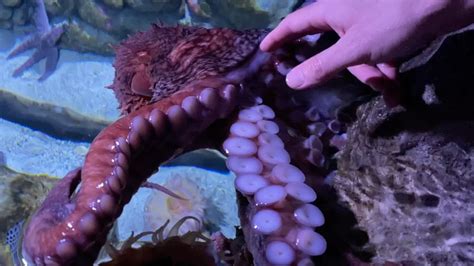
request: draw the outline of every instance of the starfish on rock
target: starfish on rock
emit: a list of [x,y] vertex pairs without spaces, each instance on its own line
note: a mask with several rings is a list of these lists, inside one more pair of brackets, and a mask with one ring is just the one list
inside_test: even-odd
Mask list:
[[16,77],[22,74],[26,70],[43,59],[46,58],[45,70],[41,77],[37,80],[42,81],[48,78],[53,73],[56,68],[59,56],[59,49],[56,44],[59,39],[62,35],[64,31],[63,25],[53,26],[50,25],[43,0],[35,0],[36,10],[34,17],[36,29],[36,32],[32,34],[29,38],[13,50],[7,57],[9,59],[31,49],[36,48],[36,50],[30,58],[14,71],[13,76]]

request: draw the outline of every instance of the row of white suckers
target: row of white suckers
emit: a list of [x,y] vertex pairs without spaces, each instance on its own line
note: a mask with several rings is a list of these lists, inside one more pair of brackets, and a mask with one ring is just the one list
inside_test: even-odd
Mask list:
[[258,233],[266,235],[266,245],[265,254],[269,263],[279,265],[289,265],[296,262],[296,265],[312,265],[309,256],[315,256],[323,254],[326,249],[326,241],[321,235],[315,232],[314,228],[324,224],[324,217],[321,211],[310,202],[315,201],[317,196],[314,190],[304,183],[305,179],[304,173],[294,165],[290,164],[290,157],[284,146],[283,141],[278,137],[279,127],[273,120],[276,115],[271,108],[265,105],[258,105],[240,111],[237,121],[231,126],[229,138],[223,144],[224,149],[228,156],[227,163],[228,168],[236,175],[235,185],[238,190],[245,195],[253,197],[257,210],[251,219],[251,225]]

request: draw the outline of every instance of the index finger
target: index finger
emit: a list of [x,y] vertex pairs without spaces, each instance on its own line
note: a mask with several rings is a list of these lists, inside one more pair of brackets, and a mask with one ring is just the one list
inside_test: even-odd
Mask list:
[[270,51],[279,47],[284,43],[304,36],[310,34],[320,33],[326,31],[331,30],[331,27],[327,24],[323,15],[324,10],[323,5],[318,2],[316,2],[295,11],[286,16],[279,24],[276,28],[271,31],[262,41],[259,48],[264,51]]

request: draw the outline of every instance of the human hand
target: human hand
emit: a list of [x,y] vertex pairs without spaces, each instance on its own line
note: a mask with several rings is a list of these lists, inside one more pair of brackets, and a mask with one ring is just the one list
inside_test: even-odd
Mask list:
[[290,14],[262,41],[260,48],[264,51],[272,51],[288,41],[312,34],[333,30],[341,37],[334,45],[301,63],[290,71],[287,76],[287,85],[293,88],[301,89],[322,83],[342,70],[346,68],[361,81],[384,94],[387,104],[392,106],[397,104],[397,84],[396,79],[397,69],[395,64],[396,60],[406,56],[427,44],[439,35],[455,28],[453,12],[460,7],[458,0],[386,0],[382,1],[372,0],[320,0]]

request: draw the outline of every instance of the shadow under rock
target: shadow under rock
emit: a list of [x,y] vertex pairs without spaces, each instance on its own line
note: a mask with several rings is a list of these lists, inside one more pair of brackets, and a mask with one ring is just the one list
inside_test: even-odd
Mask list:
[[372,251],[362,248],[367,244],[369,240],[368,234],[364,231],[358,228],[358,223],[355,214],[348,208],[340,203],[336,190],[330,186],[325,184],[316,188],[317,195],[318,195],[317,204],[323,213],[325,218],[325,224],[316,230],[326,239],[328,245],[325,253],[321,256],[313,257],[313,262],[317,265],[334,265],[339,266],[350,265],[354,265],[355,262],[351,260],[348,254],[352,254],[362,262],[369,262],[374,255]]
[[470,121],[474,120],[474,24],[469,27],[436,40],[432,45],[419,55],[402,64],[400,72],[400,79],[403,90],[403,111],[398,110],[392,113],[372,131],[372,136],[391,137],[403,131],[412,132],[421,132],[431,130],[442,124],[454,122]]
[[431,55],[419,56],[412,59],[403,64],[400,69],[400,78],[402,86],[404,89],[403,105],[409,110],[418,110],[422,107],[433,105],[438,114],[467,116],[471,119],[474,115],[474,69],[474,24],[465,29],[444,37],[439,40],[434,42],[433,46],[439,46],[436,52]]

